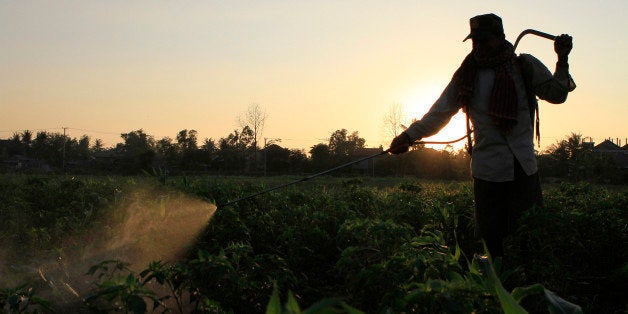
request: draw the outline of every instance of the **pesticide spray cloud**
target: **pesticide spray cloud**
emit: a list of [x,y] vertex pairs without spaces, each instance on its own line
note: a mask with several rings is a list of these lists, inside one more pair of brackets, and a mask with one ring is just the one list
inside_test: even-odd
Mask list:
[[13,269],[23,273],[13,277],[20,280],[36,278],[41,281],[40,294],[49,298],[53,303],[63,308],[72,308],[86,296],[95,279],[85,275],[90,267],[106,260],[118,260],[129,263],[131,270],[137,272],[146,268],[151,261],[173,262],[182,258],[195,242],[196,238],[204,228],[215,211],[216,206],[206,201],[192,197],[177,191],[167,190],[162,187],[152,187],[138,188],[125,192],[119,191],[115,206],[99,219],[93,222],[93,229],[79,236],[68,236],[64,241],[63,249],[55,257],[33,254],[31,259],[20,265],[12,265]]
[[[197,235],[204,228],[216,209],[215,205],[202,200],[196,199],[179,192],[156,190],[138,190],[133,192],[129,202],[124,206],[122,211],[117,213],[118,217],[112,217],[113,222],[107,225],[104,230],[105,244],[84,253],[83,259],[92,259],[96,257],[103,257],[131,262],[133,270],[138,270],[151,261],[159,260],[169,262],[177,260],[194,242]],[[122,217],[120,224],[114,221]]]

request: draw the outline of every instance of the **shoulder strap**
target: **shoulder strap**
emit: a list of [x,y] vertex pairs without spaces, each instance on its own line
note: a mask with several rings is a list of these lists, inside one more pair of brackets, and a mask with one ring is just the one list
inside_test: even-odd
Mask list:
[[473,147],[472,138],[471,139],[472,132],[470,124],[471,124],[470,119],[470,105],[466,105],[464,110],[466,114],[466,121],[467,141],[467,151],[470,157],[471,156],[472,156]]
[[[532,125],[535,129],[535,135],[539,148],[540,146],[540,118],[539,111],[538,102],[532,88],[531,87],[528,73],[526,73],[523,63],[523,59],[520,54],[517,58],[517,63],[524,82],[525,87],[526,91],[526,95],[528,99],[528,103],[530,114],[530,120]],[[464,109],[466,116],[467,142],[468,145],[467,150],[469,155],[471,157],[473,149],[472,132],[470,118],[470,114],[471,106],[467,105]]]
[[522,76],[524,83],[528,100],[528,104],[530,113],[530,120],[532,125],[535,129],[535,134],[538,145],[540,148],[540,123],[539,108],[537,99],[531,86],[531,81],[529,75],[525,70],[524,62],[523,58],[520,54],[517,58],[520,72]]

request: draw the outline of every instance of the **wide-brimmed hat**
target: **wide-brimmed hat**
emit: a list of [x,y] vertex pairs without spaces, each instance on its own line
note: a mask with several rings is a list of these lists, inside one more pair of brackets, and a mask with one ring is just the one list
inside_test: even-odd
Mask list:
[[470,24],[470,33],[463,41],[472,38],[478,40],[482,40],[494,35],[504,34],[502,20],[500,17],[492,13],[489,14],[479,15],[471,18],[469,22]]

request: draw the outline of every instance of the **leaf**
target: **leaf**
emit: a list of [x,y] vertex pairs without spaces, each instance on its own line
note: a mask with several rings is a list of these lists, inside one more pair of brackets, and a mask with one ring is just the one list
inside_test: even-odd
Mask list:
[[503,310],[505,314],[519,314],[528,313],[525,309],[518,304],[515,300],[512,295],[509,294],[502,285],[501,282],[497,276],[488,257],[483,256],[477,258],[481,269],[484,274],[488,279],[489,283],[497,295]]
[[133,273],[130,273],[126,278],[124,284],[128,287],[132,289],[135,289],[135,284],[136,282],[135,277]]
[[456,244],[455,247],[455,252],[453,258],[456,261],[458,261],[461,255],[461,250],[458,244]]
[[563,299],[558,296],[553,292],[545,288],[544,291],[545,297],[549,304],[550,313],[565,313],[582,314],[583,312],[580,306],[569,302]]
[[146,313],[147,309],[147,306],[145,301],[140,297],[136,295],[134,295],[129,297],[128,301],[127,301],[133,313],[139,314]]
[[299,314],[301,313],[301,310],[292,292],[290,290],[288,293],[288,301],[286,302],[285,309],[288,313],[292,313]]
[[540,284],[536,283],[538,284],[531,285],[527,287],[518,287],[513,290],[512,293],[513,298],[519,303],[526,297],[531,295],[538,294],[542,293],[544,291],[544,287]]
[[[329,314],[338,313],[361,314],[365,313],[356,309],[337,299],[330,298],[328,299],[324,299],[316,303],[307,309],[303,311],[303,314]],[[344,312],[337,308],[341,306]]]
[[276,283],[275,282],[273,292],[270,300],[267,306],[266,310],[266,314],[281,314],[281,306],[279,296],[278,287]]
[[146,269],[144,270],[140,273],[140,277],[146,277],[147,273],[148,274],[153,270],[149,268],[150,269]]
[[448,274],[447,278],[448,276],[449,281],[456,282],[463,282],[465,281],[464,277],[460,274],[454,271],[450,271],[446,274]]
[[350,306],[343,302],[342,301],[342,306],[345,311],[349,314],[363,314],[365,313],[361,311]]
[[37,304],[48,310],[52,312],[54,312],[50,301],[46,299],[37,296],[33,296],[29,299],[35,304]]
[[93,265],[95,266],[91,266],[88,271],[85,275],[90,275],[90,276],[94,274],[99,268],[100,270],[100,265]]
[[112,286],[110,286],[103,289],[102,288],[97,291],[98,292],[94,294],[87,297],[86,300],[88,302],[101,296],[106,296],[108,295],[113,297],[117,296],[119,291],[125,290],[124,286],[116,285]]
[[423,246],[427,246],[435,244],[433,243],[435,242],[433,237],[427,236],[423,236],[419,237],[415,237],[411,243],[412,246],[416,247]]
[[338,300],[334,299],[324,299],[317,302],[307,309],[302,312],[305,314],[328,313],[332,312],[334,311],[331,311],[332,308],[340,303]]

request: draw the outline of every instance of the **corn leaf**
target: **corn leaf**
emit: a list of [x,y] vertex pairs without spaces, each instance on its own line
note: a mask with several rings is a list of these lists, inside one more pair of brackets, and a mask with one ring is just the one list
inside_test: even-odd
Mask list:
[[518,287],[513,290],[512,295],[515,300],[520,303],[524,298],[531,295],[543,293],[544,289],[545,289],[542,285],[537,283],[537,284],[532,285],[527,287]]
[[287,313],[294,314],[300,314],[301,310],[292,292],[290,290],[288,293],[288,301],[286,302],[285,309]]
[[477,258],[484,276],[487,278],[490,285],[493,289],[497,295],[503,310],[505,314],[521,314],[528,313],[524,308],[519,305],[512,295],[510,295],[502,285],[488,257],[484,256]]
[[280,314],[282,313],[279,295],[277,284],[275,283],[272,295],[266,309],[266,314]]
[[549,304],[550,313],[571,314],[582,314],[583,312],[580,306],[569,302],[563,299],[558,296],[553,292],[545,288],[544,291],[545,297]]

